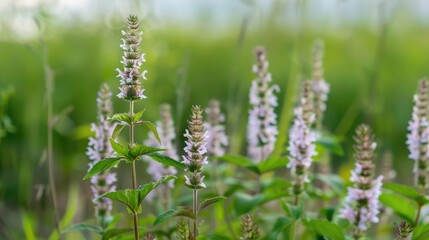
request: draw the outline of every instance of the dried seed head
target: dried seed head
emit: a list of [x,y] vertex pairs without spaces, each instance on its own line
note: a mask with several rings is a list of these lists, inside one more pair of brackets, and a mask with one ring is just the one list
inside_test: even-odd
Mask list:
[[145,75],[147,71],[145,70],[140,74],[140,68],[145,60],[144,58],[144,54],[140,54],[140,45],[142,37],[143,32],[139,31],[139,22],[138,17],[134,15],[130,15],[127,20],[126,30],[122,31],[123,38],[122,39],[122,43],[120,46],[123,50],[123,55],[121,63],[123,64],[123,70],[116,69],[120,78],[120,83],[121,87],[119,88],[121,92],[117,95],[119,98],[124,99],[129,101],[133,101],[145,98],[147,97],[143,95],[144,91],[140,78],[146,79]]
[[189,223],[183,218],[179,218],[177,221],[176,225],[177,231],[177,239],[182,240],[189,240],[191,235],[189,228]]
[[400,240],[408,240],[413,230],[413,229],[410,224],[409,225],[406,221],[402,221],[399,225],[395,224],[396,231],[397,235],[397,239]]
[[242,219],[241,225],[242,227],[242,232],[243,234],[241,238],[239,239],[244,240],[254,240],[258,239],[260,235],[258,226],[254,221],[252,216],[248,214],[246,214]]
[[278,105],[277,98],[274,93],[279,91],[279,87],[276,85],[270,85],[272,80],[271,75],[268,71],[268,61],[266,60],[265,51],[263,48],[257,48],[255,51],[257,59],[257,63],[253,67],[253,72],[257,75],[257,79],[252,81],[252,85],[249,94],[251,108],[249,112],[249,117],[247,129],[248,150],[248,154],[252,159],[256,163],[261,161],[267,159],[272,152],[275,144],[278,133],[276,115],[273,109]]
[[152,233],[147,233],[144,238],[144,240],[156,240],[155,234],[154,236]]

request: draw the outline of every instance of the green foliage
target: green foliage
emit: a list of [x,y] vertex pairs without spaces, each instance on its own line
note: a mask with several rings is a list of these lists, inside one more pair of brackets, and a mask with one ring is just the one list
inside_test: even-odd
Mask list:
[[216,197],[210,198],[205,200],[201,203],[200,204],[197,213],[199,215],[201,211],[210,206],[214,204],[224,200],[228,198],[222,196],[218,196]]
[[324,135],[320,134],[316,141],[316,147],[319,149],[318,154],[320,157],[325,149],[338,156],[344,156],[344,150],[342,146],[341,145],[341,138],[336,136]]
[[301,218],[303,211],[303,206],[302,204],[296,205],[291,204],[283,200],[281,202],[281,206],[282,208],[285,212],[287,216],[295,220],[299,220]]
[[326,220],[316,219],[302,219],[302,223],[309,229],[321,235],[326,237],[331,240],[345,240],[345,234],[343,229],[339,226],[334,223],[330,222]]
[[413,222],[416,211],[416,206],[414,206],[411,202],[411,201],[406,198],[394,194],[386,193],[382,193],[379,198],[380,202],[384,205],[392,209],[395,213],[409,222]]
[[284,168],[287,164],[289,160],[285,157],[274,158],[270,158],[261,162],[257,164],[253,163],[251,160],[245,157],[241,156],[227,155],[225,155],[218,158],[219,160],[231,163],[243,168],[245,168],[259,175],[273,171],[278,170],[276,169]]
[[412,236],[411,240],[424,240],[429,239],[429,224],[424,224],[416,226],[412,232]]
[[262,205],[270,201],[275,200],[288,195],[289,194],[286,191],[282,192],[277,192],[263,193],[255,195],[250,195],[246,193],[238,192],[235,194],[234,199],[234,209],[237,215],[242,215],[246,213],[250,212],[257,207]]
[[79,223],[79,224],[72,225],[64,229],[63,228],[63,233],[65,233],[73,231],[83,231],[83,230],[95,232],[99,234],[102,234],[103,230],[101,227],[92,225],[90,224],[83,223]]
[[148,121],[142,121],[141,124],[143,125],[151,131],[157,140],[159,144],[163,144],[161,142],[161,140],[157,131],[156,127],[152,122]]
[[106,193],[100,196],[101,197],[109,198],[115,200],[119,201],[126,205],[132,213],[140,213],[141,211],[140,205],[149,192],[150,192],[154,189],[159,185],[167,181],[173,180],[177,177],[174,176],[165,176],[158,181],[149,183],[139,187],[137,190],[129,189],[121,190],[113,192]]
[[148,154],[148,158],[149,157],[165,166],[171,166],[180,169],[186,169],[186,165],[181,162],[175,160],[167,156],[155,152],[153,153]]
[[278,218],[274,224],[274,225],[267,238],[267,240],[277,240],[279,235],[288,227],[293,223],[294,219],[287,217],[282,217]]
[[133,230],[133,228],[129,227],[125,228],[118,228],[110,229],[103,233],[102,236],[102,240],[108,240],[115,237],[119,236],[126,233],[134,231]]
[[382,185],[384,189],[389,190],[397,194],[413,200],[419,205],[425,205],[429,203],[429,200],[423,195],[419,193],[418,192],[415,188],[408,186],[400,184],[390,183],[386,183]]
[[106,171],[116,166],[122,161],[124,160],[123,158],[119,157],[115,157],[111,158],[107,158],[100,161],[99,161],[91,167],[86,175],[85,174],[84,180],[87,180],[94,176]]

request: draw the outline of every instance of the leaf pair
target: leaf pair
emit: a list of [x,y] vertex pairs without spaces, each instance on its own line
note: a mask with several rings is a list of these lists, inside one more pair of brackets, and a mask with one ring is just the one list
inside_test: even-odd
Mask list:
[[102,195],[98,198],[107,198],[119,201],[126,205],[133,214],[142,212],[140,206],[142,202],[149,193],[159,185],[163,183],[177,178],[174,176],[164,176],[159,180],[155,182],[151,182],[140,187],[136,190],[130,189],[121,190],[113,192],[109,192]]
[[64,233],[74,231],[81,231],[85,230],[95,232],[101,235],[102,236],[101,240],[107,240],[116,237],[125,233],[133,231],[133,228],[127,227],[129,228],[113,228],[106,231],[103,231],[101,227],[83,223],[73,225],[63,230]]
[[157,217],[157,218],[153,224],[154,226],[158,225],[171,217],[184,217],[189,218],[193,220],[197,219],[196,218],[201,212],[201,211],[210,206],[218,202],[222,201],[226,199],[227,198],[222,196],[219,196],[208,199],[207,199],[201,203],[197,211],[197,216],[194,214],[192,209],[188,208],[180,207],[179,209],[175,210],[171,209],[166,211]]

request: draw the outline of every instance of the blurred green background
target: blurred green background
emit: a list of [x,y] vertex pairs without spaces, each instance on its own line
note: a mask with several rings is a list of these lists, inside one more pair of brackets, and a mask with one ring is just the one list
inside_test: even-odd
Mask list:
[[[392,151],[398,175],[397,182],[412,183],[412,164],[405,144],[407,123],[411,116],[413,95],[419,79],[429,73],[429,3],[425,1],[294,0],[270,1],[257,0],[185,1],[163,0],[159,1],[45,0],[8,0],[0,2],[0,92],[13,91],[8,104],[0,103],[0,118],[8,116],[13,126],[0,141],[0,232],[19,239],[23,234],[21,219],[24,215],[39,222],[38,234],[45,235],[53,229],[52,210],[49,194],[46,156],[47,136],[47,114],[45,76],[42,58],[46,58],[54,74],[53,108],[58,120],[54,130],[54,151],[56,183],[60,202],[60,215],[64,214],[69,193],[74,189],[79,197],[74,222],[92,217],[91,197],[88,182],[81,181],[89,162],[85,154],[90,123],[96,120],[96,95],[101,82],[107,82],[116,94],[119,83],[114,69],[121,66],[120,31],[128,14],[133,13],[139,15],[144,33],[142,48],[147,60],[143,67],[149,71],[144,85],[148,99],[138,103],[136,109],[146,108],[146,118],[155,122],[159,115],[158,105],[165,102],[172,104],[179,137],[183,133],[191,104],[205,105],[213,98],[219,99],[227,116],[227,129],[232,139],[231,153],[244,153],[248,103],[248,90],[253,77],[251,66],[255,60],[253,49],[257,46],[265,46],[274,82],[281,86],[279,113],[287,91],[295,80],[304,80],[311,76],[311,50],[314,40],[321,39],[325,42],[325,78],[331,86],[324,125],[327,130],[344,138],[345,157],[334,159],[333,168],[339,171],[352,162],[350,153],[353,128],[362,121],[373,125],[379,145],[378,152]],[[114,98],[115,112],[126,111],[127,104]],[[148,133],[137,133],[137,141],[143,141]],[[141,176],[145,175],[144,165],[140,163]],[[119,186],[125,186],[129,182],[120,181]]]

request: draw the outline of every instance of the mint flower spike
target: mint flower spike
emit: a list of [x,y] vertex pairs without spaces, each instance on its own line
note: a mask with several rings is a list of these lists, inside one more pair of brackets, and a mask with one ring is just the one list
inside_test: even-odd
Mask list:
[[268,158],[273,151],[278,133],[277,124],[277,116],[273,109],[278,105],[277,96],[273,93],[281,91],[277,85],[269,85],[272,81],[271,75],[268,71],[268,61],[266,60],[265,49],[258,47],[255,51],[257,59],[257,63],[253,67],[253,72],[257,75],[257,79],[253,80],[249,94],[249,100],[252,108],[249,111],[249,117],[247,129],[248,153],[249,156],[256,164]]
[[330,89],[329,84],[325,80],[323,74],[323,60],[324,48],[323,41],[318,40],[314,43],[313,50],[313,65],[312,82],[312,86],[314,94],[314,105],[315,121],[318,129],[322,128],[322,122],[324,113],[326,109],[326,103]]
[[[160,148],[164,148],[167,150],[163,153],[167,156],[174,159],[178,159],[178,157],[174,142],[174,140],[176,137],[175,131],[174,124],[171,114],[171,106],[168,104],[161,104],[160,110],[161,120],[156,123],[156,127],[160,138],[162,143],[161,146],[155,137],[151,132],[148,135],[148,139],[143,143],[146,145],[152,147]],[[149,165],[147,169],[147,173],[151,175],[154,181],[156,181],[167,175],[177,175],[177,170],[172,166],[167,167],[151,159],[147,159]],[[169,181],[168,184],[159,186],[151,193],[157,193],[163,191],[167,191],[163,187],[167,186],[170,188],[174,188],[174,181]],[[149,194],[148,197],[152,197],[152,194]],[[157,189],[161,189],[159,192]]]
[[205,111],[207,115],[207,122],[206,126],[208,133],[208,139],[207,150],[209,155],[214,156],[222,156],[225,154],[227,146],[228,146],[229,142],[228,138],[225,132],[225,125],[224,127],[225,116],[220,109],[220,102],[214,99],[209,102],[209,107]]
[[[98,94],[97,102],[98,112],[98,122],[91,125],[91,130],[95,133],[95,137],[90,137],[86,153],[90,160],[89,168],[99,161],[112,156],[114,152],[110,144],[109,140],[114,128],[114,126],[107,119],[112,113],[112,103],[111,98],[112,94],[107,84],[102,84]],[[115,181],[116,183],[116,174],[109,171],[107,171],[102,174],[91,178],[91,189],[93,193],[95,201],[95,214],[101,226],[104,228],[111,217],[112,203],[110,199],[106,198],[97,198],[102,195],[102,194],[116,190]]]
[[300,195],[304,190],[304,184],[309,182],[308,173],[312,163],[313,156],[317,155],[315,144],[316,138],[316,134],[310,129],[314,121],[312,94],[310,81],[306,81],[303,86],[303,90],[301,93],[301,98],[297,107],[294,112],[295,114],[295,118],[289,134],[289,157],[290,161],[287,166],[291,171],[294,177],[293,194],[296,196]]
[[144,56],[146,54],[140,54],[140,45],[142,37],[143,32],[139,31],[139,22],[138,17],[134,15],[130,15],[127,20],[127,24],[126,29],[122,31],[123,38],[122,39],[122,43],[120,46],[123,50],[123,56],[121,62],[123,66],[123,70],[117,69],[116,70],[120,79],[120,92],[116,97],[130,101],[140,100],[147,97],[143,95],[144,91],[140,78],[146,79],[145,75],[147,72],[145,69],[141,74],[139,69],[145,61]]
[[365,236],[366,232],[371,224],[379,221],[378,217],[380,204],[378,199],[381,193],[381,189],[383,176],[379,176],[374,180],[374,152],[376,145],[372,131],[370,127],[364,124],[357,127],[354,139],[356,143],[354,146],[355,152],[354,157],[356,160],[355,169],[351,171],[351,182],[353,182],[353,187],[349,187],[344,206],[340,211],[340,217],[347,219],[352,224],[356,227],[353,233],[355,239]]
[[185,155],[183,155],[183,162],[187,167],[188,172],[189,170],[189,175],[185,177],[185,185],[189,188],[195,190],[203,188],[207,188],[203,181],[205,176],[202,173],[203,168],[207,163],[207,148],[206,148],[208,136],[203,119],[201,107],[194,105],[192,108],[192,113],[191,118],[188,122],[188,127],[184,135],[186,139]]
[[429,124],[428,119],[429,111],[428,106],[429,108],[429,84],[427,79],[423,78],[419,83],[419,86],[417,92],[414,96],[414,103],[412,115],[408,128],[409,133],[407,136],[407,143],[409,151],[410,151],[409,158],[415,161],[413,172],[416,177],[415,182],[416,186],[420,188],[421,193],[424,193],[429,187],[428,180],[429,182],[429,173],[427,168],[429,163]]

